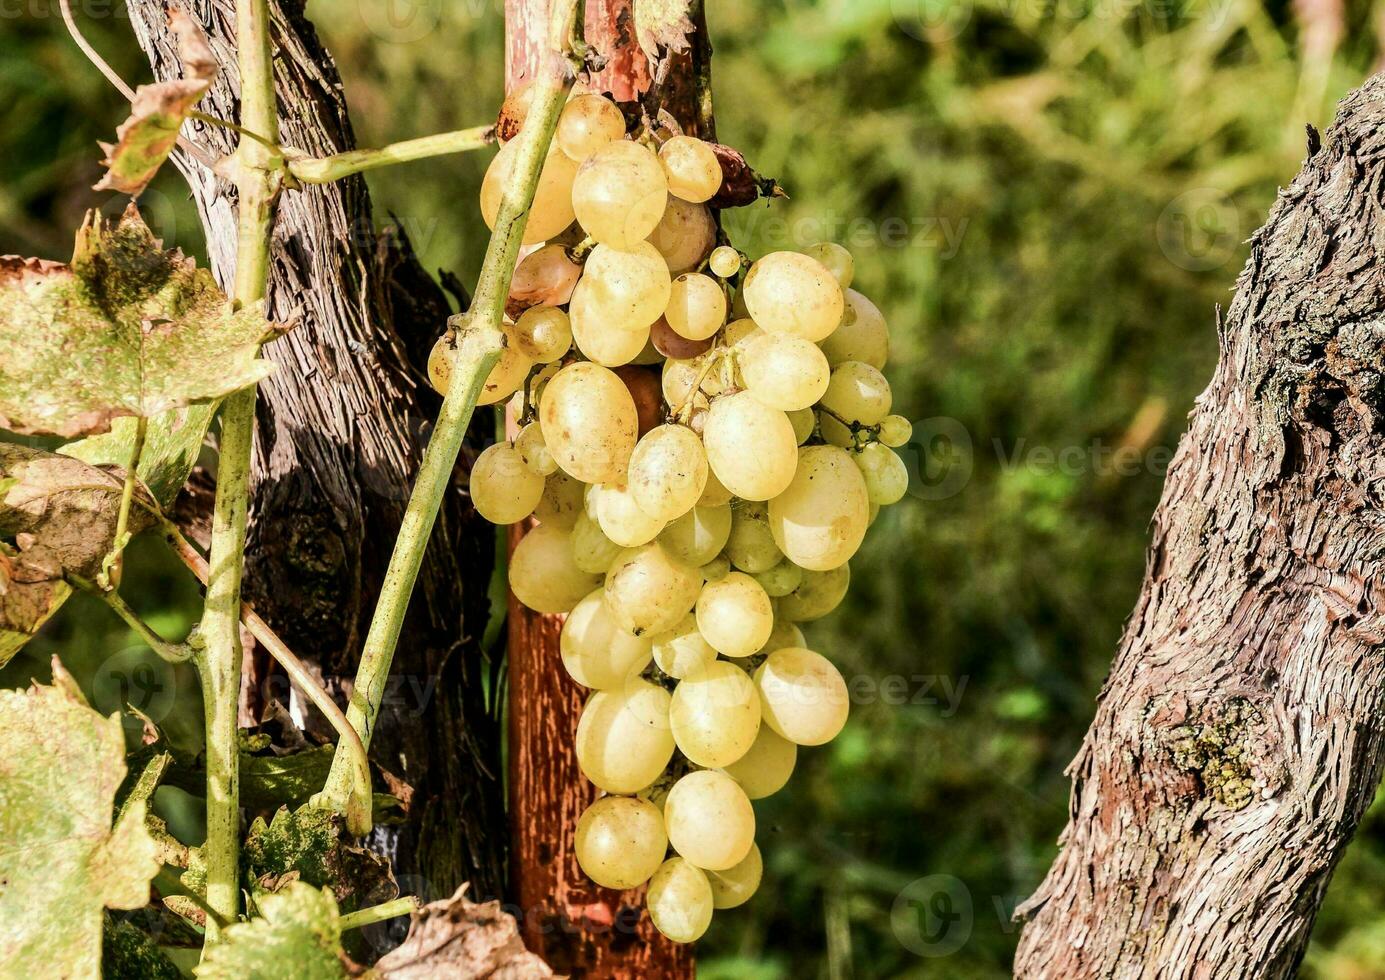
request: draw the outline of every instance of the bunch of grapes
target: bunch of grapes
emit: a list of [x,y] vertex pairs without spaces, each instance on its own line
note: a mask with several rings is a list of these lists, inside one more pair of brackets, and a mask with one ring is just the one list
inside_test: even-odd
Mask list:
[[[507,347],[485,383],[483,404],[512,399],[518,435],[483,451],[472,469],[470,491],[477,511],[496,524],[537,521],[513,552],[508,577],[517,599],[539,613],[568,615],[561,633],[561,662],[573,679],[591,691],[575,735],[580,769],[604,794],[581,815],[574,838],[578,862],[593,882],[620,890],[648,884],[647,905],[656,928],[675,941],[692,942],[705,932],[715,910],[738,906],[756,892],[762,868],[751,801],[779,791],[791,774],[799,747],[825,744],[842,729],[849,709],[846,682],[829,660],[808,648],[800,625],[834,610],[847,592],[850,560],[880,508],[904,496],[908,472],[893,449],[910,439],[910,423],[891,412],[887,327],[876,305],[851,287],[853,259],[835,243],[768,254],[752,263],[722,239],[714,207],[726,179],[716,145],[628,122],[619,105],[598,94],[579,94],[566,105],[540,179],[508,305]],[[516,143],[504,144],[485,175],[482,214],[493,224]],[[434,385],[446,390],[455,338],[443,338],[429,364]]]

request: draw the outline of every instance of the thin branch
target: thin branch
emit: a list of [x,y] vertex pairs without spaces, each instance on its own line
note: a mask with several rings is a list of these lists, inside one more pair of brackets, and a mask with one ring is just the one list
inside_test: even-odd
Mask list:
[[342,931],[362,927],[408,914],[420,907],[420,900],[413,896],[408,896],[339,916],[338,925]]
[[115,532],[110,552],[103,558],[102,568],[97,581],[101,588],[106,589],[119,585],[121,557],[129,539],[128,525],[132,499],[138,479],[137,467],[141,457],[147,433],[147,418],[141,415],[137,417],[135,434],[125,473]]
[[122,95],[132,104],[135,99],[135,92],[114,70],[85,38],[78,27],[71,9],[70,0],[59,0],[62,17],[71,37],[87,58]]
[[353,174],[388,165],[483,148],[496,142],[494,124],[481,126],[394,143],[378,149],[358,149],[320,158],[288,159],[288,172],[302,183],[319,184],[331,182]]
[[[485,380],[503,350],[502,318],[528,215],[559,116],[581,62],[572,55],[574,22],[582,18],[585,0],[567,0],[552,5],[551,49],[555,62],[536,81],[533,102],[519,136],[513,169],[502,192],[498,214],[483,263],[473,304],[463,318],[450,382],[433,435],[425,451],[366,638],[348,715],[367,746],[373,732],[404,618],[442,499],[451,485],[457,457]],[[349,798],[350,763],[339,745],[322,798],[340,812]]]
[[151,649],[163,659],[171,663],[185,662],[191,659],[192,650],[186,643],[175,643],[162,637],[139,616],[124,600],[117,591],[102,587],[96,583],[69,572],[64,578],[72,585],[101,599],[133,630],[140,636]]

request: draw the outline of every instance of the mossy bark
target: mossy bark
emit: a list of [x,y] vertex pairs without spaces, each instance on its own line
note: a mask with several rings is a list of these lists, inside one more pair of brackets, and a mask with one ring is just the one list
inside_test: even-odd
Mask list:
[[1309,157],[1258,233],[1220,332],[1220,364],[1191,416],[1154,518],[1145,582],[1082,748],[1069,769],[1075,783],[1061,851],[1039,890],[1017,912],[1025,924],[1014,970],[1022,977],[1277,978],[1294,974],[1331,876],[1377,789],[1385,759],[1385,645],[1385,290],[1385,76],[1377,76],[1347,98],[1322,141],[1310,130]]

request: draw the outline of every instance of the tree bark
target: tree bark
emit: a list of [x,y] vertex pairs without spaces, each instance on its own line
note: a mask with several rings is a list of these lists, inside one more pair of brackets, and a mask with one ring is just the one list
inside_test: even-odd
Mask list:
[[[446,299],[399,235],[376,235],[365,182],[359,177],[284,193],[275,232],[269,315],[296,328],[264,351],[281,369],[260,387],[246,581],[248,598],[299,655],[320,667],[329,686],[348,693],[362,641],[438,400],[425,381],[426,354],[450,312]],[[398,649],[391,683],[371,747],[373,756],[412,787],[407,824],[376,834],[410,891],[438,899],[468,880],[477,896],[500,893],[505,849],[499,722],[486,700],[497,679],[478,645],[487,616],[486,590],[493,556],[493,534],[468,506],[462,474],[444,505]],[[305,17],[301,0],[270,0],[282,143],[318,156],[355,147],[338,71]],[[188,181],[202,218],[212,270],[221,282],[230,281],[235,259],[234,188],[181,154],[175,160]],[[227,120],[238,119],[233,0],[189,0],[187,7],[206,29],[223,71],[200,108]],[[134,0],[130,6],[134,29],[159,78],[178,76],[180,69],[162,0]],[[194,121],[197,142],[220,155],[231,151],[235,133]]]
[[1178,449],[1154,520],[1144,585],[1082,747],[1070,768],[1074,784],[1062,849],[1042,886],[1016,913],[1027,920],[1014,963],[1017,977],[1286,977],[1296,971],[1329,880],[1376,789],[1385,759],[1384,575],[1385,495],[1385,289],[1381,199],[1385,191],[1385,76],[1376,76],[1347,98],[1322,142],[1310,129],[1308,158],[1256,237],[1220,334],[1221,360]]
[[[691,947],[670,942],[654,929],[643,909],[643,889],[620,892],[595,886],[581,871],[576,860],[573,840],[578,816],[601,794],[581,773],[575,754],[575,732],[586,694],[560,667],[558,640],[563,617],[539,615],[526,608],[510,595],[508,629],[510,753],[511,878],[526,944],[562,974],[607,978],[692,978],[694,960]],[[710,51],[699,3],[692,45],[683,54],[660,52],[652,67],[635,42],[631,0],[587,0],[586,41],[611,60],[588,86],[624,102],[640,101],[667,109],[689,134],[712,138],[709,95],[705,100]],[[507,91],[522,84],[536,73],[547,23],[548,0],[507,0]],[[517,529],[510,536],[511,550],[523,533]]]

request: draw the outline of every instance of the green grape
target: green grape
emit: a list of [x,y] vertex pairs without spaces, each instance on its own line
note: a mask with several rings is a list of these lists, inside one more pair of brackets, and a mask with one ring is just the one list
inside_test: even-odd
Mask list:
[[595,883],[604,887],[622,890],[637,887],[651,878],[664,861],[668,845],[662,815],[657,807],[646,800],[620,796],[609,796],[598,800],[586,809],[578,820],[574,840],[576,857],[584,873]]
[[799,745],[821,745],[833,739],[845,724],[849,705],[847,685],[837,670],[825,657],[805,648],[786,648],[772,652],[755,672],[755,681],[760,693],[764,722],[778,734]]
[[664,214],[659,223],[647,239],[663,256],[671,273],[676,276],[696,268],[714,247],[717,233],[716,224],[711,212],[705,205],[686,202],[670,195]]
[[482,517],[494,524],[502,525],[515,523],[532,515],[544,491],[544,477],[527,466],[515,446],[508,443],[498,443],[484,450],[473,465],[470,482],[470,493],[473,504]]
[[744,670],[724,660],[714,660],[688,673],[674,689],[669,718],[678,749],[695,765],[713,768],[728,765],[743,756],[753,743],[760,724],[760,705],[756,687]]
[[623,479],[636,442],[638,420],[633,398],[622,379],[610,370],[592,363],[574,363],[563,368],[548,382],[541,397],[539,414],[549,449],[563,471],[586,483],[604,483]]
[[714,909],[727,909],[737,907],[749,900],[758,889],[763,873],[762,856],[757,845],[752,844],[752,848],[745,858],[732,868],[721,871],[709,871],[705,872],[712,890]]
[[724,555],[718,555],[710,561],[701,566],[699,570],[705,582],[719,581],[731,572],[731,565],[729,559]]
[[741,290],[749,314],[760,327],[769,332],[794,335],[815,342],[825,339],[836,329],[842,317],[844,304],[842,290],[832,273],[818,261],[800,253],[780,251],[767,254],[751,266]]
[[646,896],[646,904],[651,920],[659,932],[675,943],[692,943],[705,933],[712,919],[714,906],[713,893],[705,872],[680,857],[667,859],[652,876]]
[[877,369],[883,369],[889,357],[889,339],[886,321],[877,307],[858,291],[847,289],[844,295],[844,309],[841,321],[836,330],[819,343],[832,367],[848,361],[857,361],[869,364]]
[[690,512],[703,492],[707,478],[708,464],[702,442],[690,428],[676,424],[665,424],[649,431],[638,442],[630,460],[628,480],[630,491],[638,505],[645,513],[663,522],[674,520]]
[[626,331],[647,330],[664,312],[669,303],[672,287],[668,266],[656,248],[647,241],[637,241],[627,251],[599,244],[593,248],[586,261],[583,274],[574,292],[574,305],[581,296],[589,305],[589,313],[603,320],[604,329]]
[[725,551],[732,565],[739,570],[753,574],[767,571],[783,560],[784,555],[776,543],[769,525],[768,507],[762,502],[745,502],[732,508],[732,524]]
[[544,524],[571,531],[582,511],[584,485],[560,470],[546,478],[543,494],[534,512],[534,517]]
[[600,582],[601,577],[580,571],[572,560],[570,532],[552,524],[541,524],[528,532],[519,542],[511,556],[509,566],[509,580],[512,591],[518,600],[528,608],[541,613],[561,613],[569,611]]
[[708,265],[711,271],[716,275],[724,279],[733,276],[741,268],[742,256],[734,247],[724,245],[716,248],[710,256]]
[[617,249],[633,249],[655,230],[664,214],[668,197],[666,176],[656,154],[646,146],[630,141],[620,140],[606,144],[587,158],[579,167],[571,185],[571,204],[577,219],[588,234],[599,242]]
[[788,412],[808,409],[821,398],[828,387],[831,371],[826,358],[816,344],[798,337],[780,334],[763,334],[747,344],[739,362],[747,390],[759,401],[773,408]]
[[872,442],[863,447],[860,452],[852,454],[865,479],[868,498],[873,505],[886,506],[896,503],[902,498],[907,490],[909,480],[907,469],[903,462],[893,450],[878,442]]
[[540,424],[536,421],[525,425],[516,436],[514,447],[524,465],[538,475],[546,477],[557,471],[558,467],[547,447]]
[[723,182],[723,173],[719,160],[709,144],[696,138],[678,135],[671,138],[660,149],[659,156],[667,177],[669,193],[680,199],[695,203],[705,202],[717,194]]
[[526,310],[515,324],[512,332],[519,351],[532,361],[537,363],[548,364],[557,360],[567,353],[572,344],[573,336],[568,313],[553,306],[535,306]]
[[803,632],[797,625],[782,614],[781,609],[776,616],[773,630],[763,647],[756,653],[769,653],[786,647],[805,646],[806,642]]
[[669,791],[664,808],[665,824],[670,844],[679,855],[697,867],[708,870],[724,870],[734,866],[746,856],[754,842],[755,818],[751,804],[743,789],[730,776],[716,770],[698,770],[682,776]]
[[512,279],[506,310],[525,310],[540,306],[552,308],[567,305],[581,273],[581,267],[568,256],[567,247],[557,242],[540,247],[523,258],[518,264]]
[[673,559],[655,542],[642,547],[625,550],[613,563],[605,578],[606,600],[619,625],[637,635],[657,634],[673,627],[693,608],[702,587],[702,579],[697,569],[689,567]]
[[847,562],[861,545],[867,525],[869,506],[865,481],[849,452],[834,446],[810,446],[801,450],[797,469],[789,486],[768,504],[769,526],[776,544],[787,558],[805,569],[819,571],[835,568]]
[[730,657],[744,657],[752,655],[764,645],[773,627],[774,611],[768,596],[762,586],[752,577],[742,572],[731,572],[721,580],[704,585],[695,606],[698,626],[702,634],[714,648]]
[[794,430],[797,443],[801,447],[813,433],[817,422],[817,415],[810,407],[786,413]]
[[893,448],[898,448],[907,444],[912,436],[912,424],[902,415],[887,415],[880,423],[879,441],[886,446]]
[[665,522],[648,514],[639,504],[627,484],[602,484],[589,491],[599,527],[605,536],[623,548],[632,548],[647,544],[655,539],[664,528]]
[[597,692],[589,698],[580,718],[575,739],[577,759],[582,772],[594,785],[610,793],[632,794],[651,784],[662,772],[672,757],[675,745],[667,720],[672,696],[661,687],[635,676],[619,691]]
[[717,507],[728,504],[734,497],[717,478],[714,472],[712,472],[709,466],[707,483],[702,496],[698,502],[698,507]]
[[652,643],[647,637],[637,637],[621,628],[616,622],[605,603],[603,589],[597,588],[579,602],[565,620],[560,635],[560,655],[563,665],[571,677],[581,685],[596,690],[610,691],[622,688],[633,674],[637,674],[647,666],[652,658]]
[[765,798],[775,793],[788,783],[796,762],[797,746],[778,734],[767,725],[762,724],[753,743],[741,758],[724,767],[724,771],[738,783],[751,800]]
[[703,435],[708,461],[721,483],[735,495],[747,500],[765,500],[780,494],[793,479],[798,460],[797,444],[792,426],[784,412],[765,405],[747,391],[717,397],[711,404]]
[[[564,153],[551,150],[543,165],[523,237],[523,245],[536,244],[557,236],[571,224],[575,215],[573,198],[579,165]],[[504,189],[507,184],[519,150],[519,141],[511,141],[503,146],[492,160],[483,179],[480,200],[482,215],[488,228],[494,230]]]
[[603,96],[595,94],[580,94],[571,99],[562,110],[553,140],[561,151],[576,163],[580,163],[609,143],[622,139],[625,134],[626,126],[624,115],[616,104]]
[[715,506],[696,506],[680,517],[668,524],[657,538],[671,556],[691,566],[702,566],[713,560],[725,546],[730,534],[732,519],[731,508],[726,504]]
[[837,243],[825,242],[808,247],[803,253],[824,265],[832,274],[843,290],[850,286],[854,275],[854,259],[847,249]]
[[803,570],[786,559],[765,572],[757,573],[754,578],[772,599],[787,595],[795,590],[802,581]]
[[689,612],[673,627],[655,636],[652,642],[653,660],[663,672],[676,679],[681,679],[716,661],[717,653],[705,640],[697,629],[695,616]]
[[696,341],[713,337],[725,322],[727,307],[725,294],[721,285],[711,277],[698,273],[685,273],[674,280],[664,316],[670,328],[681,337]]
[[[836,609],[846,595],[850,577],[849,563],[844,563],[839,567],[823,571],[804,571],[799,585],[790,593],[779,600],[778,609],[780,616],[787,621],[800,622],[815,620],[824,616]],[[802,642],[795,644],[785,644],[802,646]]]
[[603,574],[623,549],[623,546],[611,541],[601,529],[599,524],[584,511],[578,514],[572,528],[572,539],[574,562],[582,571],[595,574]]
[[889,413],[892,398],[889,384],[881,372],[871,365],[856,360],[840,363],[832,372],[831,379],[821,401],[822,406],[848,422],[856,422],[869,426],[878,423]]

